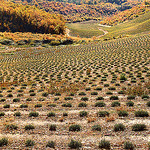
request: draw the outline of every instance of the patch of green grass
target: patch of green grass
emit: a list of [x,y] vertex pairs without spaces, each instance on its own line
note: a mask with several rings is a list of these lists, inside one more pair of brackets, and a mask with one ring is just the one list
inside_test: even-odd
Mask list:
[[88,22],[90,23],[86,22],[88,23],[73,23],[67,24],[67,26],[70,31],[69,35],[70,34],[72,36],[78,36],[78,35],[83,38],[90,38],[94,36],[99,36],[104,34],[102,30],[101,32],[98,28],[99,28],[98,23],[92,23]]

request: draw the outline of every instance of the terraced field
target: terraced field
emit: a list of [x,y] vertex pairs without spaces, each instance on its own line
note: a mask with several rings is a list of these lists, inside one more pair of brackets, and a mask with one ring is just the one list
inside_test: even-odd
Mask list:
[[[120,39],[98,43],[93,43],[86,45],[52,47],[47,49],[29,48],[24,50],[12,52],[10,56],[9,53],[0,53],[0,130],[0,149],[27,149],[31,147],[31,149],[46,149],[55,147],[55,149],[69,149],[75,147],[81,147],[81,149],[88,149],[93,150],[105,148],[118,150],[126,148],[141,150],[149,149],[148,144],[150,140],[150,87],[150,42],[150,35],[142,35],[129,38]],[[71,139],[79,142],[70,143]]]

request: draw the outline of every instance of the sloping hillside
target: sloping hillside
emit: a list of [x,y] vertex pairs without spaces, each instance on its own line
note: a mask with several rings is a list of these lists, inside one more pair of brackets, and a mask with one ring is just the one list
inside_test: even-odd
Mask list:
[[145,5],[145,3],[138,5],[130,9],[123,11],[120,12],[112,16],[105,17],[100,23],[106,25],[106,24],[108,25],[112,25],[110,26],[115,25],[116,25],[120,23],[122,23],[128,20],[132,20],[136,18],[141,15],[145,14],[148,10],[148,6],[150,5]]
[[123,23],[120,24],[109,28],[105,27],[102,27],[103,29],[108,31],[108,34],[104,36],[103,37],[103,38],[107,38],[120,36],[125,35],[131,35],[140,33],[145,32],[149,32],[150,30],[150,12],[148,12],[145,14],[140,16],[133,20]]

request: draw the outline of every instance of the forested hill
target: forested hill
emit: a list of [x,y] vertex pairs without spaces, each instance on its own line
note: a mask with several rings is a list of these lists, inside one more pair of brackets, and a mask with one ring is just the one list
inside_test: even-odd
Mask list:
[[[114,3],[119,5],[123,3],[128,2],[129,0],[22,0],[20,1],[25,2],[25,1],[29,3],[41,2],[45,2],[49,1],[49,2],[53,1],[58,2],[73,3],[79,5],[86,4],[91,5],[95,5],[103,2],[106,3],[110,3],[114,4]],[[133,3],[142,1],[144,0],[131,0],[130,1],[130,3],[135,2]],[[16,2],[19,2],[20,0],[13,0]]]
[[35,5],[37,7],[46,11],[46,12],[59,14],[63,15],[66,21],[69,22],[75,22],[89,20],[94,19],[103,20],[101,19],[105,16],[109,16],[125,10],[130,9],[134,6],[141,4],[141,1],[137,0],[13,0],[14,3],[20,3],[25,5],[27,4],[31,5]]
[[0,32],[8,31],[11,32],[23,32],[42,33],[60,34],[64,34],[65,30],[65,24],[64,20],[61,15],[57,14],[54,14],[46,12],[45,11],[34,6],[30,6],[26,4],[27,5],[16,4],[9,2],[0,2]]

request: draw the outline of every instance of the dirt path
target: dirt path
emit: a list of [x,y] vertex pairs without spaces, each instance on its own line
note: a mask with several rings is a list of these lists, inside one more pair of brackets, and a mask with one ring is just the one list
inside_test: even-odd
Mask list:
[[109,32],[100,28],[97,28],[101,31],[105,33],[104,34],[97,37],[98,38],[99,38],[107,34]]
[[66,29],[66,36],[68,36],[69,38],[70,34],[69,36],[70,31],[67,27]]

